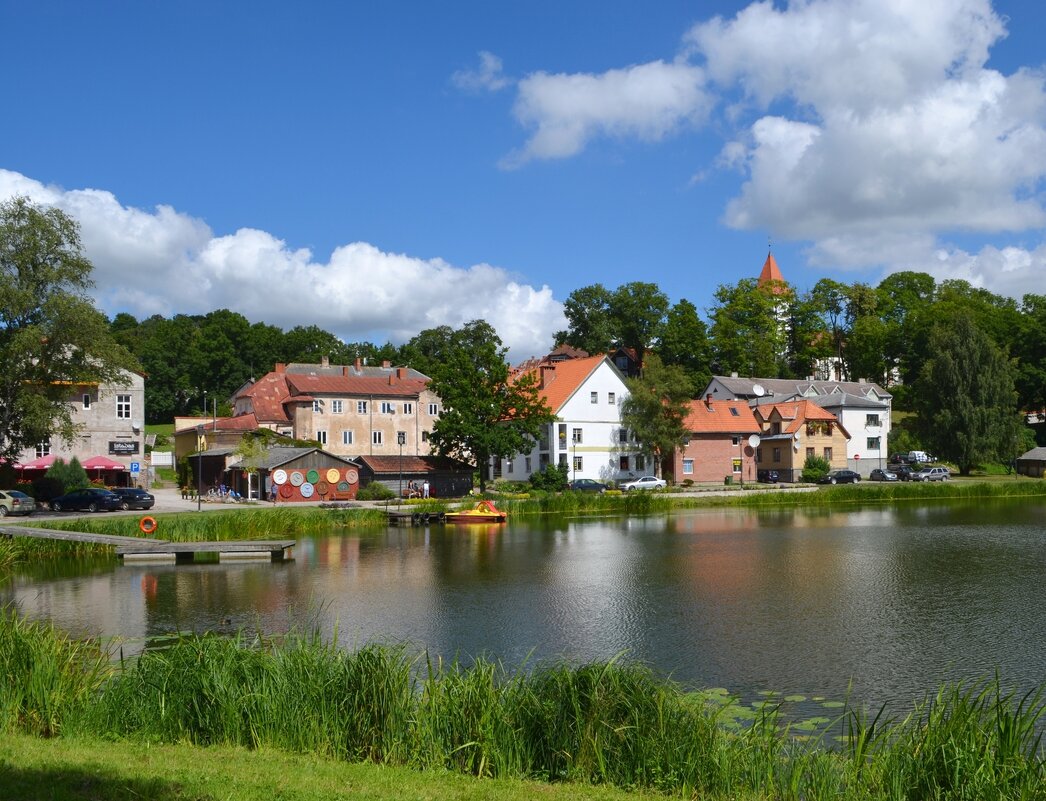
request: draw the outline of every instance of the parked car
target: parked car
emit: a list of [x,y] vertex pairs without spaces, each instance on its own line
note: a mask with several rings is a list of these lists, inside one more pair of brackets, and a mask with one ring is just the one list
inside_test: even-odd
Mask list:
[[114,511],[121,508],[122,501],[119,496],[105,488],[88,488],[75,490],[66,494],[52,499],[50,503],[52,511],[79,511],[86,510],[91,512],[104,511]]
[[623,483],[620,488],[625,491],[642,490],[662,489],[667,487],[667,483],[664,479],[659,479],[653,476],[644,476],[637,479]]
[[888,463],[892,465],[899,465],[908,464],[908,453],[897,453],[889,457]]
[[872,470],[869,476],[869,480],[874,481],[885,481],[890,482],[899,480],[898,474],[894,471],[876,468]]
[[900,481],[907,481],[911,480],[911,476],[918,471],[910,465],[903,464],[895,466],[892,470],[897,476]]
[[4,490],[0,492],[0,517],[10,515],[31,515],[36,509],[36,504],[34,499],[30,496],[18,490]]
[[858,483],[861,478],[860,474],[851,470],[836,470],[830,472],[817,481],[818,483],[829,484]]
[[154,496],[141,488],[120,487],[122,488],[115,488],[111,491],[121,498],[121,508],[124,510],[147,510],[152,508],[155,502]]
[[609,488],[606,484],[587,478],[572,480],[568,484],[569,489],[574,491],[603,493]]
[[947,481],[950,477],[950,473],[948,469],[943,467],[938,466],[936,467],[926,467],[913,474],[910,479],[913,481]]
[[779,471],[767,469],[758,471],[757,478],[760,483],[778,483],[780,480]]

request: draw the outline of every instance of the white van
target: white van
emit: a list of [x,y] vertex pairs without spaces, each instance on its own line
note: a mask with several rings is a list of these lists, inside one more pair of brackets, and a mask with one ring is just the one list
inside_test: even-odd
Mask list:
[[930,458],[926,452],[914,450],[908,453],[908,463],[923,462],[929,462]]

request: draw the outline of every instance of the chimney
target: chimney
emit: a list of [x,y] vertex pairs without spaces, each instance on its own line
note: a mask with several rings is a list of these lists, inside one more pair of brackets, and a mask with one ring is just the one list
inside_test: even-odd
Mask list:
[[711,393],[707,393],[705,399],[706,407],[711,411],[713,397]]
[[389,369],[391,366],[391,362],[388,360],[383,360],[382,364],[382,368],[385,369]]
[[407,369],[403,367],[397,367],[396,370],[396,374],[398,379],[402,380],[406,379],[407,375]]
[[539,387],[543,389],[552,383],[555,377],[555,367],[551,365],[546,365],[542,364],[540,368],[540,380]]
[[342,376],[344,377],[348,377],[349,373],[349,368],[346,364],[345,366],[342,366]]
[[738,378],[738,372],[734,371],[732,372],[731,373],[731,378]]
[[279,374],[282,374],[286,372],[286,365],[283,363],[276,363],[274,371]]
[[858,381],[859,384],[865,384],[867,383],[867,379],[865,378],[859,378]]
[[357,373],[361,372],[362,362],[361,357],[356,357],[355,362],[355,369]]
[[321,367],[325,368],[329,368],[329,355],[322,355],[321,358]]

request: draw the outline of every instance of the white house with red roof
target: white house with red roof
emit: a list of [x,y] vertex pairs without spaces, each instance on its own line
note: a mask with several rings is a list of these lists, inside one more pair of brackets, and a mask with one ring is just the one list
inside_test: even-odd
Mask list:
[[567,466],[569,480],[585,478],[608,483],[642,473],[650,467],[621,423],[620,404],[628,394],[624,377],[607,355],[598,355],[578,358],[550,359],[529,362],[517,371],[517,375],[532,373],[537,376],[540,395],[556,416],[556,421],[545,428],[538,442],[530,453],[503,460],[495,472],[507,479],[524,480],[550,464]]

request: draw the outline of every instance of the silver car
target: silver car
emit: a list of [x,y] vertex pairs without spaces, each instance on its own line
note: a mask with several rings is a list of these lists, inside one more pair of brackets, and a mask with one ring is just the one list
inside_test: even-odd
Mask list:
[[948,469],[943,467],[926,467],[912,474],[909,480],[916,481],[947,481],[950,477],[950,473]]
[[4,490],[0,492],[0,517],[10,515],[31,515],[36,509],[35,499],[28,495],[18,490]]
[[644,476],[637,479],[626,482],[621,485],[621,489],[625,491],[662,489],[667,487],[667,482],[654,476]]

